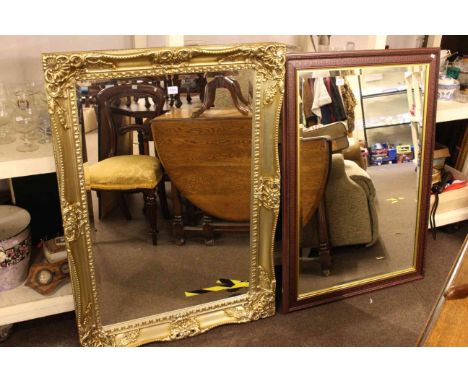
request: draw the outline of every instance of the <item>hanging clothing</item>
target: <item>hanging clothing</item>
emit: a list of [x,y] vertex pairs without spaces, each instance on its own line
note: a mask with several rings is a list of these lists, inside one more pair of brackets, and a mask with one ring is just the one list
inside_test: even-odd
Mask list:
[[[305,126],[308,127],[320,124],[327,124],[339,121],[346,121],[348,118],[348,110],[351,110],[352,126],[354,130],[354,107],[356,102],[348,83],[348,89],[344,91],[347,95],[343,96],[342,90],[336,83],[337,77],[326,76],[324,77],[312,78],[314,77],[305,78],[302,85],[302,109],[305,121]],[[347,107],[345,107],[345,98],[346,96]]]
[[344,108],[342,99],[337,85],[336,84],[336,79],[333,77],[327,77],[323,79],[323,80],[328,93],[332,102],[331,103],[321,107],[321,112],[322,116],[321,123],[323,124],[327,124],[339,121],[346,121],[346,114]]
[[341,88],[341,94],[343,101],[345,112],[347,116],[347,122],[348,132],[351,133],[355,130],[355,109],[357,102],[349,83],[349,82],[345,76],[344,84]]
[[313,88],[314,95],[312,107],[312,112],[319,117],[320,122],[323,123],[321,120],[322,116],[321,109],[323,106],[328,105],[333,102],[326,87],[323,78],[317,78],[314,83],[314,90]]
[[346,121],[347,117],[344,107],[339,88],[336,84],[336,77],[329,77],[327,80],[327,88],[332,99],[332,111],[334,115],[335,121]]
[[302,94],[302,108],[305,120],[304,125],[308,127],[314,125],[318,123],[318,119],[316,115],[312,111],[312,107],[314,96],[314,86],[315,78],[306,78],[303,83]]

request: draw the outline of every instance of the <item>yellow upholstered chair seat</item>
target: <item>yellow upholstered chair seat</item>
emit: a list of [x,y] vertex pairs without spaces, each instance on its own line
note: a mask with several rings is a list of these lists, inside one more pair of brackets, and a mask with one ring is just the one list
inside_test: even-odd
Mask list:
[[158,158],[152,156],[142,155],[122,155],[108,158],[102,161],[92,164],[84,163],[85,185],[87,190],[123,190],[146,189],[154,189],[162,178],[162,169]]

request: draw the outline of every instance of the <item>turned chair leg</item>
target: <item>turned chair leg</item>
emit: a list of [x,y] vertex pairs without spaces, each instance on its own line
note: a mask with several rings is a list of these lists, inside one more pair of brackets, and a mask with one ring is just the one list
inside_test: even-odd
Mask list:
[[87,190],[86,195],[87,193],[87,200],[89,219],[90,225],[93,230],[95,230],[94,212],[93,207],[92,194],[91,190]]
[[158,185],[157,188],[157,192],[159,197],[161,209],[162,211],[163,217],[167,220],[171,218],[171,215],[168,207],[165,183],[164,179],[162,179]]
[[118,192],[118,200],[119,206],[122,212],[126,219],[126,220],[130,220],[132,219],[130,211],[128,207],[127,201],[124,193],[122,192]]
[[152,237],[152,241],[153,245],[157,245],[157,232],[158,234],[157,225],[157,208],[155,190],[144,191],[144,198],[145,208],[150,225],[150,232]]

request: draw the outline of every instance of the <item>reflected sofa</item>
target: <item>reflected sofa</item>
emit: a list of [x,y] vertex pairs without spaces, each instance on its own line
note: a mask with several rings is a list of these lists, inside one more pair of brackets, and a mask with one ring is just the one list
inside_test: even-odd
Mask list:
[[[325,194],[326,213],[328,221],[330,245],[334,247],[350,245],[363,244],[370,246],[374,244],[378,237],[378,220],[375,205],[376,190],[368,173],[354,161],[345,159],[342,153],[332,154],[332,160],[329,178]],[[316,219],[312,219],[304,228],[302,239],[302,248],[318,248]]]

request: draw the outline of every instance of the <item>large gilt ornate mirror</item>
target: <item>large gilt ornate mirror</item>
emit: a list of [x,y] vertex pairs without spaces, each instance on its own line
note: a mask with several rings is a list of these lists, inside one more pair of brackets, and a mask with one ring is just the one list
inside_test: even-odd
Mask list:
[[438,54],[436,49],[340,52],[303,55],[288,55],[286,66],[286,100],[284,108],[283,141],[283,284],[283,311],[290,311],[421,278],[423,274],[423,259],[431,181],[435,115],[435,102]]
[[43,54],[43,65],[53,130],[54,147],[64,227],[81,345],[89,346],[134,346],[153,341],[167,341],[193,336],[223,324],[248,322],[273,315],[275,311],[273,259],[273,239],[279,210],[280,192],[278,145],[278,127],[284,78],[285,46],[273,43],[235,46],[219,46]]

